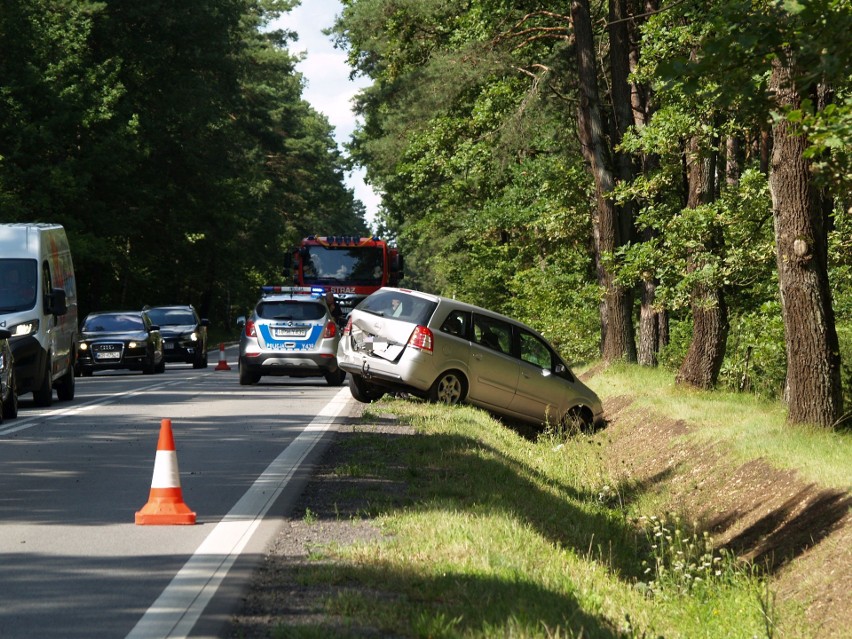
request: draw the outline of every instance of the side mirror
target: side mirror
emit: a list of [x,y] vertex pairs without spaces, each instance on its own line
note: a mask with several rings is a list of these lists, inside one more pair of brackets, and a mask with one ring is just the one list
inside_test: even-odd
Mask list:
[[159,332],[160,330],[160,326],[158,325],[151,325],[148,330],[149,333],[154,332]]
[[237,317],[236,322],[237,327],[241,328],[245,326],[246,322],[246,320],[245,316],[241,316]]
[[60,288],[52,289],[48,299],[48,305],[47,312],[56,316],[60,316],[67,313],[67,299],[65,290]]
[[203,318],[202,317],[200,324],[204,327],[208,327],[210,323],[209,324],[209,319]]

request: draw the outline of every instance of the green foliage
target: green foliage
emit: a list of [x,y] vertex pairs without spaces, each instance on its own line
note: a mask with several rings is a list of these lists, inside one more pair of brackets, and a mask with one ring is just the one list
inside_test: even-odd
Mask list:
[[139,307],[147,303],[191,303],[224,328],[257,297],[257,284],[279,280],[283,249],[308,233],[358,233],[366,230],[363,207],[344,185],[344,161],[336,147],[329,123],[301,99],[302,80],[294,70],[295,61],[284,48],[293,33],[263,31],[271,19],[294,5],[289,1],[243,0],[131,3],[86,3],[67,0],[16,1],[5,4],[0,19],[0,198],[5,221],[56,221],[66,225],[74,254],[82,312],[107,307]]
[[736,315],[730,319],[730,329],[727,348],[720,376],[720,386],[733,390],[750,391],[769,398],[781,399],[786,379],[786,354],[784,344],[784,329],[780,311],[780,304],[776,301],[764,303],[758,310]]

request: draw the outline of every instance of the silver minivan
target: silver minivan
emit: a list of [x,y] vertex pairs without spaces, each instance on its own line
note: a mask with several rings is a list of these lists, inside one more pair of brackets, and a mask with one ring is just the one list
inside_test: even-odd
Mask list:
[[577,378],[550,344],[536,331],[520,322],[482,308],[447,298],[407,289],[383,288],[363,300],[352,312],[338,347],[338,365],[350,375],[349,385],[354,399],[368,403],[391,391],[404,391],[432,401],[453,404],[465,401],[499,414],[538,424],[570,421],[585,428],[602,422],[602,404],[597,395]]

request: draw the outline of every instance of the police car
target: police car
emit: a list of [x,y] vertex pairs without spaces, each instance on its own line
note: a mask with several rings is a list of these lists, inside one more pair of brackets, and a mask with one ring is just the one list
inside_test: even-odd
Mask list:
[[324,377],[328,384],[334,386],[342,385],[346,373],[338,368],[336,353],[340,335],[340,331],[328,303],[324,289],[316,287],[263,286],[263,294],[250,317],[237,319],[241,329],[239,353],[239,384],[244,385],[256,384],[262,376]]

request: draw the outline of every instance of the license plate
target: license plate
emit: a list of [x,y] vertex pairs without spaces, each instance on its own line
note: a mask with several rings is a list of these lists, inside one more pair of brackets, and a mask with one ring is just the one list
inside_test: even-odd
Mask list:
[[272,330],[275,337],[303,337],[307,334],[305,329],[288,328],[276,328]]
[[121,353],[117,351],[111,352],[96,353],[97,359],[120,359]]
[[163,344],[165,350],[172,350],[175,348],[175,344],[173,343],[167,342]]

